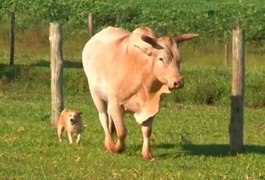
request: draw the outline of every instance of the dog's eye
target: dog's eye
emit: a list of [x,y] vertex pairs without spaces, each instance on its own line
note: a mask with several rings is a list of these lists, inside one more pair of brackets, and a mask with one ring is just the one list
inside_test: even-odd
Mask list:
[[159,57],[158,60],[162,62],[165,60],[161,57]]

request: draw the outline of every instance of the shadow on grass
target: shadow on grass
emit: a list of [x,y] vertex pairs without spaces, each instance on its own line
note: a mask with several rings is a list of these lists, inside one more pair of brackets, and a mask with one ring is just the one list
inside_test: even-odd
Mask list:
[[[228,144],[178,144],[168,143],[164,143],[162,144],[153,146],[153,149],[158,148],[170,151],[170,153],[164,153],[157,156],[164,158],[175,157],[186,155],[209,156],[211,156],[215,157],[216,156],[220,157],[225,156],[233,156],[230,151],[230,145]],[[242,153],[240,154],[246,154],[250,153],[259,154],[265,154],[265,146],[259,145],[244,145],[244,149]],[[174,152],[174,149],[176,153],[172,153],[172,149]]]
[[[50,68],[50,61],[45,60],[41,60],[33,64],[26,65],[22,64],[15,64],[11,66],[8,64],[1,64],[0,62],[0,79],[4,78],[3,77],[9,80],[11,80],[23,75],[24,74],[29,72],[30,67],[45,67]],[[67,68],[83,68],[82,63],[83,62],[76,62],[68,60],[65,60],[64,63],[64,67]]]
[[[80,68],[84,67],[82,66],[82,62],[81,61],[79,62],[68,60],[64,60],[64,67],[69,68]],[[41,60],[36,63],[34,64],[31,64],[31,66],[48,67],[50,67],[50,61],[45,60]]]
[[229,146],[228,144],[183,144],[182,147],[186,154],[192,155],[196,155],[213,156],[226,156],[230,155],[230,151]]
[[[194,155],[217,156],[223,156],[234,155],[230,153],[230,148],[229,144],[187,144],[182,146],[185,151],[189,154]],[[257,154],[265,154],[265,146],[257,145],[244,145],[242,154],[254,153]]]
[[29,68],[27,67],[29,66],[21,65],[13,65],[11,66],[7,64],[0,64],[0,80],[4,78],[5,79],[8,81],[18,78],[22,73],[27,73]]
[[[5,90],[8,88],[8,84],[13,81],[16,80],[31,81],[33,81],[34,77],[32,76],[31,71],[32,69],[36,69],[33,67],[36,67],[37,69],[43,67],[47,73],[47,70],[50,70],[50,63],[49,61],[41,60],[34,64],[15,64],[11,66],[8,64],[4,64],[0,63],[0,88],[1,90]],[[69,68],[69,69],[73,68],[74,69],[81,69],[82,67],[82,63],[80,62],[65,61],[64,63],[64,67],[65,69]],[[38,77],[35,76],[35,81]],[[45,80],[45,78],[42,79]]]

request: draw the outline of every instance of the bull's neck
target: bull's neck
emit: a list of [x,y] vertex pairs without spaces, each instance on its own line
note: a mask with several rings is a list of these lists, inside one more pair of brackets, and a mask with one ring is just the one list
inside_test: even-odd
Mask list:
[[159,91],[163,85],[156,77],[153,72],[154,66],[153,62],[151,59],[147,59],[145,54],[140,54],[135,55],[131,56],[134,62],[134,66],[137,74],[142,74],[140,75],[141,79],[141,84],[144,88],[147,93],[149,94],[153,94]]
[[153,94],[158,92],[161,88],[163,85],[154,75],[148,74],[150,75],[146,77],[144,81],[143,85],[145,89],[149,94]]
[[153,94],[158,92],[161,88],[163,85],[157,78],[154,74],[153,69],[153,64],[149,63],[147,63],[144,69],[142,76],[142,80],[145,91],[149,94]]

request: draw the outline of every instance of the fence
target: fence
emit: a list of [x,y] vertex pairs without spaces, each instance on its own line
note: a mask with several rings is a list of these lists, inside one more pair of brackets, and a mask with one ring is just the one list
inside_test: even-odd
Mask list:
[[61,27],[59,23],[50,23],[50,32],[49,39],[50,43],[51,67],[50,65],[51,71],[51,123],[52,127],[56,127],[57,123],[57,120],[60,114],[64,107],[63,94],[63,66],[62,39],[62,32]]
[[232,153],[237,153],[242,151],[243,149],[243,135],[244,113],[244,85],[245,75],[244,70],[245,72],[244,62],[245,64],[244,57],[244,45],[245,47],[244,38],[244,31],[241,30],[239,25],[238,23],[236,27],[233,31],[232,52],[232,90],[231,95],[232,93],[231,100],[231,119],[229,128],[230,140],[230,149]]
[[13,65],[14,63],[15,47],[15,12],[11,12],[10,17],[10,63],[8,64]]
[[[230,148],[232,152],[241,152],[243,148],[243,140],[244,104],[244,32],[241,30],[239,24],[234,31],[233,29],[232,57],[232,78],[231,113],[231,119],[229,128],[230,140]],[[55,125],[60,113],[64,107],[63,96],[63,73],[62,38],[61,26],[57,23],[50,23],[50,34],[49,38],[50,42],[51,60],[51,94],[52,98],[51,107],[51,123],[54,128]],[[11,13],[10,44],[10,65],[14,64],[14,47],[15,43],[14,39],[15,13]],[[94,28],[93,25],[93,17],[90,12],[88,15],[88,24],[89,36],[92,37]],[[228,64],[229,45],[225,45],[224,58],[224,64]]]
[[[50,43],[51,65],[51,123],[52,127],[56,127],[57,121],[61,111],[62,111],[64,107],[63,88],[63,38],[62,31],[61,27],[59,23],[55,22],[56,23],[50,23],[50,32],[49,39]],[[89,36],[91,37],[93,34],[93,20],[92,13],[88,13],[88,24]]]

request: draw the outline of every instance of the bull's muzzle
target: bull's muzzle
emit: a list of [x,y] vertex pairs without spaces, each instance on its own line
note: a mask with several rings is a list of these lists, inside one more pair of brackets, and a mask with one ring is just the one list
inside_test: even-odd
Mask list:
[[179,81],[174,83],[175,88],[183,88],[184,86],[184,80],[182,77]]
[[174,79],[171,84],[170,86],[169,84],[169,89],[171,90],[179,88],[183,88],[184,86],[184,80],[183,76],[179,76],[179,77]]

